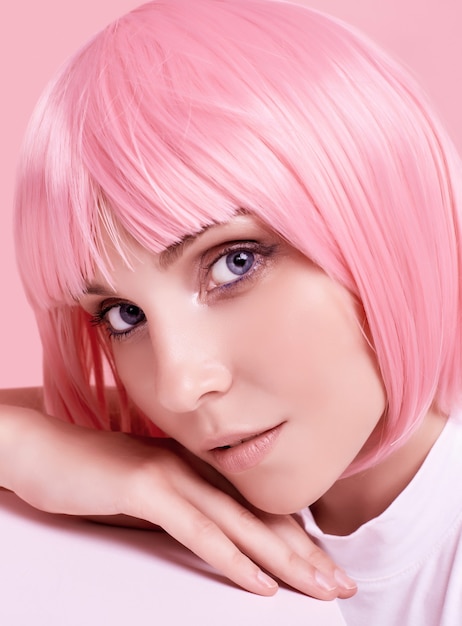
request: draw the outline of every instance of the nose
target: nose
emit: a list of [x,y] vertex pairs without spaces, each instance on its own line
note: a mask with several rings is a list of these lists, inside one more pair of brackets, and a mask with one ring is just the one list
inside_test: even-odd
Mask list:
[[226,393],[232,385],[231,368],[226,363],[226,357],[220,337],[221,333],[211,325],[195,320],[193,315],[179,323],[179,317],[176,313],[164,324],[151,333],[155,363],[155,386],[157,402],[166,410],[177,413],[192,412],[209,399]]

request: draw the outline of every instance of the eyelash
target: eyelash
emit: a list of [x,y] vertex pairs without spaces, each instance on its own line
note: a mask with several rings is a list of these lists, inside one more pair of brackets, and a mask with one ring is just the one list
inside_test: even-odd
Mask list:
[[236,279],[217,286],[205,293],[209,294],[216,294],[217,298],[224,294],[231,294],[231,292],[240,288],[248,281],[253,279],[255,274],[261,267],[264,263],[264,260],[272,257],[276,249],[276,245],[267,245],[254,241],[248,241],[244,242],[240,241],[219,248],[219,250],[211,250],[210,252],[213,256],[212,260],[203,266],[204,280],[211,274],[213,267],[222,259],[233,253],[243,252],[253,254],[255,259],[251,269],[241,276],[236,275]]
[[106,333],[111,340],[120,341],[132,334],[140,329],[140,325],[134,326],[122,331],[115,331],[111,326],[107,318],[108,313],[114,308],[129,303],[121,300],[117,301],[117,300],[108,305],[103,306],[90,317],[90,325],[100,328]]
[[[255,274],[265,265],[264,260],[269,259],[274,255],[277,245],[268,245],[255,241],[240,241],[207,251],[203,256],[202,261],[212,253],[213,259],[200,268],[201,278],[205,281],[210,275],[213,268],[220,260],[233,253],[242,252],[252,253],[256,257],[250,270],[234,280],[224,283],[206,291],[206,295],[218,299],[222,296],[226,297],[231,295],[249,281],[255,278]],[[114,300],[109,302],[106,300],[100,304],[100,308],[90,317],[90,325],[104,329],[111,340],[121,341],[141,330],[146,320],[130,328],[120,331],[115,331],[111,326],[107,317],[108,313],[115,307],[130,304],[143,311],[135,304],[125,300]]]

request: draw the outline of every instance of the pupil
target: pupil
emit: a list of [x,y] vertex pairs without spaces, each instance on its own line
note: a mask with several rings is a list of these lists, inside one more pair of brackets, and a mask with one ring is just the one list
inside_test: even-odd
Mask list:
[[121,305],[120,310],[120,316],[122,320],[126,323],[131,325],[136,324],[143,320],[144,314],[140,308],[132,304],[125,305]]
[[229,256],[226,261],[229,270],[235,274],[241,275],[247,272],[251,267],[254,261],[254,255],[249,252],[239,251],[241,252],[234,253]]

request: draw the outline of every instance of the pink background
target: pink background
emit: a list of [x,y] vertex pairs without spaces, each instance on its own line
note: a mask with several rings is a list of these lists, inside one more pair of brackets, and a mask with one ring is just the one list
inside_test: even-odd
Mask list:
[[[139,0],[39,0],[17,0],[8,2],[0,23],[0,57],[3,95],[2,99],[0,163],[2,175],[0,189],[0,292],[2,299],[0,310],[0,327],[3,335],[0,368],[0,387],[40,384],[40,347],[33,317],[24,298],[16,271],[11,232],[11,211],[15,163],[27,120],[44,84],[69,54],[82,42],[112,19],[139,4]],[[421,81],[459,148],[462,149],[462,83],[461,79],[462,41],[460,30],[462,23],[462,3],[458,0],[329,0],[313,0],[307,4],[342,18],[358,26],[408,65]]]

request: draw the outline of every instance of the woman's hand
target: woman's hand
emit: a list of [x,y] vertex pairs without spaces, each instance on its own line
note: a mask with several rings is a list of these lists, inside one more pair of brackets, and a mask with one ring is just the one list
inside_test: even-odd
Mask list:
[[273,595],[279,586],[261,568],[303,593],[322,599],[352,596],[357,589],[324,553],[316,547],[303,530],[291,516],[276,516],[252,510],[228,482],[207,465],[194,459],[173,442],[135,437],[119,433],[96,431],[71,425],[29,409],[3,406],[0,411],[0,484],[13,491],[24,500],[43,511],[90,517],[124,515],[144,520],[159,526],[241,587],[260,595]]

